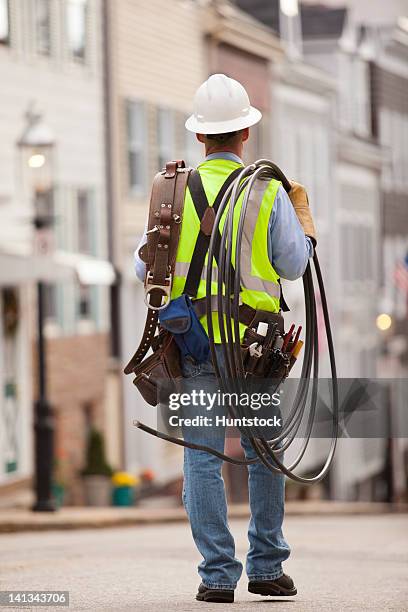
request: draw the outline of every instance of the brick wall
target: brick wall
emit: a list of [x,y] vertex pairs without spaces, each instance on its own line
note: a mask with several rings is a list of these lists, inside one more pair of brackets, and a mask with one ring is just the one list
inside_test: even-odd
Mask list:
[[[82,482],[79,473],[84,466],[87,431],[91,423],[100,430],[104,431],[104,399],[106,374],[108,363],[108,337],[105,333],[88,335],[50,339],[47,343],[48,392],[50,401],[55,413],[55,453],[58,463],[58,470],[68,488],[66,503],[79,504],[83,502]],[[37,366],[34,362],[34,393],[36,398]]]

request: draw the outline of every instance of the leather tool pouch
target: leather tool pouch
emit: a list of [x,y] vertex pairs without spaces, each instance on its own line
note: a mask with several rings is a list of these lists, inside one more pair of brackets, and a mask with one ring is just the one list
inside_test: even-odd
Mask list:
[[182,378],[179,350],[172,335],[165,330],[161,330],[158,336],[155,337],[153,348],[153,354],[148,357],[138,366],[134,370],[135,377],[133,381],[146,402],[152,406],[157,406],[160,398],[160,389],[165,386],[167,392],[170,386],[176,387],[177,380]]

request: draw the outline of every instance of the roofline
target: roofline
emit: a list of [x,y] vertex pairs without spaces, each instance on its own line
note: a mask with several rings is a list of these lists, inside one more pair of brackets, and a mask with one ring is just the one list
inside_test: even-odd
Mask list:
[[245,12],[234,6],[229,1],[224,2],[210,5],[202,9],[203,17],[203,32],[216,43],[224,43],[232,45],[244,51],[251,53],[269,61],[280,61],[284,57],[285,53],[278,36],[274,33],[272,29],[264,25],[250,16]]

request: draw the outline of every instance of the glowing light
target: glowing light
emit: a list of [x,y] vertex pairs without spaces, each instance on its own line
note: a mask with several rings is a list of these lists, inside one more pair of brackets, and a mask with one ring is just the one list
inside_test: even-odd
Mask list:
[[28,159],[28,164],[30,168],[40,168],[44,165],[45,161],[45,156],[42,154],[38,153],[30,156],[29,161]]
[[391,316],[385,313],[378,315],[376,322],[377,328],[381,331],[386,331],[390,328],[392,324],[392,320]]
[[299,7],[298,0],[280,0],[280,6],[281,10],[286,16],[291,17],[296,17],[299,13]]

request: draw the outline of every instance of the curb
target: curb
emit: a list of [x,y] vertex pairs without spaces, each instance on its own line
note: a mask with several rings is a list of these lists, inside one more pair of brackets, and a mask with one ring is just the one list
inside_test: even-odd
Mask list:
[[[28,510],[14,509],[0,510],[0,534],[36,531],[90,529],[176,523],[187,522],[187,518],[183,507],[162,509],[146,508],[108,508],[66,507],[55,513],[34,513]],[[314,501],[306,502],[288,501],[286,505],[285,513],[286,517],[323,517],[354,516],[388,514],[403,514],[408,513],[408,504],[387,504],[383,503]],[[247,519],[249,515],[249,507],[245,504],[232,504],[229,508],[229,519]]]

